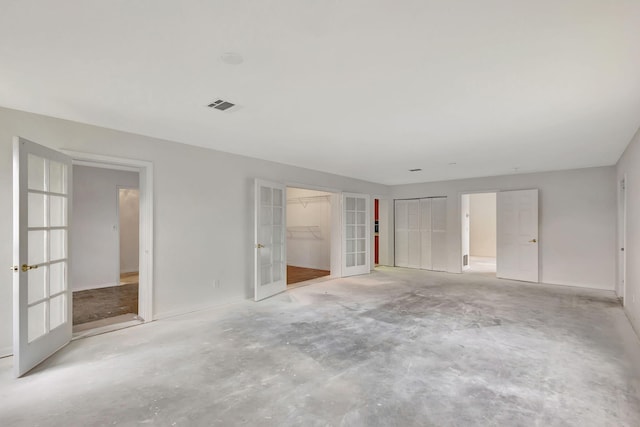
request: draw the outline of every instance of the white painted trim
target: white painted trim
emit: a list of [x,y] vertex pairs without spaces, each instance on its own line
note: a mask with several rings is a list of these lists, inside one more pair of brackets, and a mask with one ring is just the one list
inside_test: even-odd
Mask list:
[[139,171],[140,211],[139,278],[139,302],[138,315],[146,322],[153,321],[153,300],[154,242],[153,208],[154,204],[153,173],[153,163],[148,161],[108,156],[62,149],[60,151],[71,157],[74,165],[80,165],[120,170]]
[[12,356],[13,352],[12,346],[6,346],[8,347],[0,348],[0,358],[2,358]]

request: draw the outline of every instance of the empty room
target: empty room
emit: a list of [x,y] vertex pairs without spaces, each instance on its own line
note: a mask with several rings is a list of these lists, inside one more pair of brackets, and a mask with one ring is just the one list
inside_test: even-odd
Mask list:
[[639,426],[640,405],[640,2],[623,1],[520,2],[422,1],[155,1],[115,2],[0,0],[0,188],[5,199],[0,209],[0,329],[0,426],[148,425],[171,426]]

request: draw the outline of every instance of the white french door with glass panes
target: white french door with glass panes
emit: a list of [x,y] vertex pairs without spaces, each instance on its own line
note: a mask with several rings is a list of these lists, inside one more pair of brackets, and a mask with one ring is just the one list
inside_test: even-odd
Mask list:
[[14,185],[13,192],[14,214],[14,254],[13,279],[14,293],[14,371],[16,376],[23,375],[70,341],[72,332],[71,311],[71,292],[69,284],[69,241],[71,194],[71,160],[68,156],[21,138],[14,138]]
[[255,276],[254,283],[255,289],[254,298],[256,302],[286,290],[286,189],[285,185],[259,180],[255,180]]
[[343,246],[342,275],[343,277],[370,273],[370,199],[368,195],[347,193],[343,193],[342,208],[343,206]]

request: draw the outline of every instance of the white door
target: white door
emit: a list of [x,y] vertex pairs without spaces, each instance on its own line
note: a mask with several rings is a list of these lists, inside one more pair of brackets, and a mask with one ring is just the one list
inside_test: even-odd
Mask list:
[[626,270],[627,270],[626,263],[627,262],[625,249],[626,245],[627,225],[627,213],[626,190],[626,176],[620,181],[619,196],[619,204],[618,211],[619,219],[618,226],[620,254],[618,261],[618,284],[617,288],[618,296],[623,298],[623,303],[626,304],[625,294]]
[[342,202],[343,210],[343,245],[342,276],[344,277],[362,274],[368,274],[370,271],[370,199],[368,195],[344,193]]
[[395,200],[395,266],[402,267],[409,267],[409,251],[408,253],[409,243],[408,241],[409,237],[408,212],[409,200]]
[[539,282],[538,247],[538,189],[532,190],[508,191],[497,193],[497,277],[507,279],[535,282]]
[[258,301],[286,290],[286,189],[284,185],[260,180],[255,180],[255,290],[254,299]]
[[432,270],[439,271],[446,271],[448,264],[447,237],[447,197],[437,197],[431,199],[431,221],[432,241],[431,254]]
[[14,143],[14,187],[13,192],[14,214],[13,288],[14,300],[14,349],[14,372],[17,377],[23,375],[69,342],[72,334],[71,310],[72,304],[69,276],[69,241],[71,196],[71,159],[60,153],[21,138],[15,138]]
[[416,268],[431,270],[433,265],[432,262],[432,230],[431,199],[419,199],[420,209],[420,233],[421,245],[419,253],[420,255],[420,265]]

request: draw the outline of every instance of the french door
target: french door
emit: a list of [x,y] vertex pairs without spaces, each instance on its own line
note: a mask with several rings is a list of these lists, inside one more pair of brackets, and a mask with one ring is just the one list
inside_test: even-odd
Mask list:
[[21,138],[16,138],[14,142],[13,217],[14,226],[13,241],[13,275],[14,313],[13,332],[14,372],[17,377],[23,375],[69,342],[72,334],[71,312],[72,304],[69,280],[69,242],[72,170],[71,159],[63,154]]
[[286,290],[286,187],[282,184],[259,180],[255,180],[255,274],[254,285],[255,289],[254,296],[256,302]]
[[349,193],[342,193],[342,210],[343,216],[342,221],[343,227],[342,256],[342,277],[364,274],[370,273],[370,260],[371,262],[370,241],[370,199],[369,195]]

